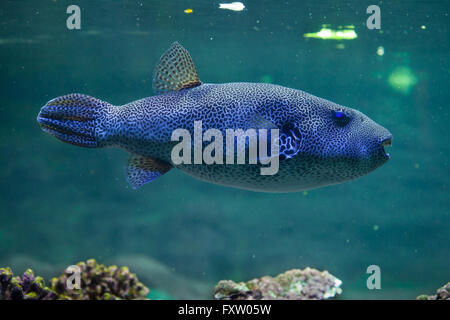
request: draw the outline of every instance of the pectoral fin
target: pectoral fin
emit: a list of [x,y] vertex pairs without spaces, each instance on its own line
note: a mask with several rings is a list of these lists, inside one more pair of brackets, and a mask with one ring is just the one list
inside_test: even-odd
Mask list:
[[249,122],[249,128],[260,129],[268,129],[266,130],[274,129],[278,129],[277,125],[272,121],[269,119],[267,119],[262,116],[258,113],[256,113],[248,120]]
[[280,143],[279,141],[280,149],[280,160],[284,160],[292,158],[298,154],[300,150],[302,145],[303,139],[302,133],[296,124],[291,122],[287,122],[283,124],[282,129],[280,135]]
[[174,42],[168,50],[161,57],[159,62],[154,69],[153,78],[153,89],[155,93],[159,94],[172,91],[178,91],[182,89],[195,87],[201,84],[196,68],[188,51],[177,42]]
[[165,173],[170,170],[172,166],[168,163],[164,161],[152,158],[142,156],[138,155],[132,155],[128,160],[126,171],[127,180],[130,185],[134,190],[149,182],[154,180]]
[[263,129],[267,129],[268,131],[267,141],[270,143],[271,139],[270,132],[271,129],[279,129],[279,154],[280,160],[286,160],[292,158],[298,154],[301,148],[303,137],[301,130],[299,128],[298,124],[288,121],[284,122],[279,128],[275,123],[269,119],[263,117],[259,114],[255,114],[250,120],[250,125],[254,128]]

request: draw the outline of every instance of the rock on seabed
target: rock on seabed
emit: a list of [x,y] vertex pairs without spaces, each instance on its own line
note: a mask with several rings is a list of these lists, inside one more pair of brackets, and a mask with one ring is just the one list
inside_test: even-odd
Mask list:
[[237,283],[231,280],[223,280],[218,283],[214,290],[214,298],[218,300],[322,300],[332,298],[342,293],[341,285],[342,281],[332,275],[327,271],[321,271],[308,267],[302,270],[298,269],[289,270],[274,277],[266,276],[245,282],[241,282]]

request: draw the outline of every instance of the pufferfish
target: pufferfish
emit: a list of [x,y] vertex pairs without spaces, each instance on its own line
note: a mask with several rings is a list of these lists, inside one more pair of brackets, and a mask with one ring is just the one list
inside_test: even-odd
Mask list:
[[[176,41],[161,57],[153,73],[153,88],[156,95],[119,106],[82,94],[69,94],[50,100],[40,110],[37,120],[43,130],[66,143],[89,148],[116,147],[131,153],[125,170],[129,184],[135,189],[165,174],[173,168],[179,169],[187,174],[207,182],[249,190],[265,192],[296,192],[349,181],[369,173],[385,163],[390,158],[384,147],[391,145],[392,137],[390,132],[359,111],[345,107],[302,91],[268,83],[248,83],[244,82],[216,84],[202,83],[189,52]],[[226,136],[226,129],[277,129],[279,139],[271,145],[277,145],[278,153],[273,153],[279,160],[277,173],[269,175],[261,175],[262,163],[190,163],[173,161],[173,147],[180,142],[172,140],[173,131],[182,129],[194,136],[194,123],[201,121],[203,132],[212,128]],[[244,146],[248,155],[251,145],[247,142]],[[201,141],[202,147],[208,143]]]

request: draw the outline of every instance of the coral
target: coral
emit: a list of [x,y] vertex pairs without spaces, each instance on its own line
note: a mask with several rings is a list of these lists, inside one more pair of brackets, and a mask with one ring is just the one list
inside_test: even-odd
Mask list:
[[81,262],[76,265],[79,269],[80,273],[80,288],[68,289],[66,284],[71,282],[72,273],[68,269],[58,278],[51,279],[51,288],[61,296],[73,300],[81,300],[100,299],[104,300],[123,299],[127,300],[136,299],[144,299],[149,292],[148,288],[139,282],[135,274],[131,273],[127,267],[123,267],[119,268],[114,265],[108,267],[102,264],[98,264],[93,258],[85,262]]
[[[35,277],[33,271],[29,269],[20,277],[14,276],[10,268],[0,268],[0,300],[20,300],[24,299],[43,300],[86,300],[91,299],[116,300],[145,299],[150,290],[137,279],[135,274],[131,273],[127,267],[107,266],[98,263],[93,259],[84,262],[80,262],[75,266],[70,269],[66,269],[60,277],[51,279],[49,287],[45,286],[44,278],[40,277]],[[68,289],[68,284],[76,284],[73,272],[76,268],[79,273],[79,288]]]
[[241,282],[237,283],[230,280],[223,280],[218,283],[214,290],[214,298],[218,300],[315,300],[320,300],[334,297],[342,292],[340,286],[343,282],[326,271],[321,272],[315,269],[309,268],[303,270],[297,269],[290,270],[275,277],[266,276],[246,282]]
[[47,287],[45,285],[43,278],[38,276],[36,277],[31,269],[27,269],[21,277],[15,276],[10,268],[0,268],[0,300],[54,300],[58,298],[57,294]]
[[421,295],[417,297],[417,300],[450,300],[450,282],[447,283],[447,284],[436,290],[436,294],[434,295]]

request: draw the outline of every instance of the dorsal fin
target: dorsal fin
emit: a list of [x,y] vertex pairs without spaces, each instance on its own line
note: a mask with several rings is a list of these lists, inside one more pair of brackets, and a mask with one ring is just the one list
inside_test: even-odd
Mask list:
[[168,50],[161,57],[154,70],[153,77],[153,89],[155,93],[159,94],[172,91],[178,91],[182,89],[194,87],[202,84],[201,83],[196,68],[188,51],[177,42],[174,42]]

